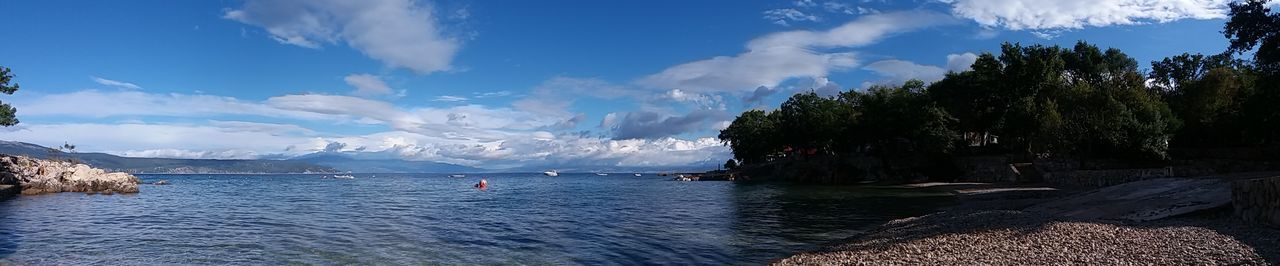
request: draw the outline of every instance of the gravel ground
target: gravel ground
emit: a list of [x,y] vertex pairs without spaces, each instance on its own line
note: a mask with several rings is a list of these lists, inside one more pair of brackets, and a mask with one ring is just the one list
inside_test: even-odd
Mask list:
[[1280,263],[1280,230],[1243,224],[1221,213],[1140,224],[1126,224],[1102,221],[1076,221],[1052,218],[1026,212],[1005,210],[953,211],[893,221],[848,243],[834,246],[828,250],[798,254],[775,262],[776,265],[1261,265]]

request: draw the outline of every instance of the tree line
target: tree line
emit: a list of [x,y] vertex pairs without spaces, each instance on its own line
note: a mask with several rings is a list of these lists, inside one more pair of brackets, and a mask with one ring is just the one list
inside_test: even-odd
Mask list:
[[1185,53],[1152,62],[1149,72],[1140,69],[1137,61],[1116,48],[1104,49],[1083,41],[1071,47],[1002,43],[999,54],[982,53],[968,71],[948,73],[942,80],[929,84],[915,79],[896,86],[875,85],[863,91],[851,90],[827,98],[812,92],[795,94],[773,111],[752,110],[741,113],[718,137],[733,150],[736,165],[760,164],[783,157],[867,155],[888,161],[912,158],[936,158],[975,153],[1007,153],[1037,157],[1102,158],[1140,161],[1168,160],[1170,148],[1273,147],[1280,143],[1280,50],[1280,15],[1267,8],[1265,0],[1230,3],[1229,19],[1222,32],[1230,43],[1224,53],[1208,55]]

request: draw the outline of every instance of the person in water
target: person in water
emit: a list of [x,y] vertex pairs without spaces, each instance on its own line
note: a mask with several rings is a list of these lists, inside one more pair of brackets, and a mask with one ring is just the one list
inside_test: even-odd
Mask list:
[[474,186],[477,188],[482,189],[486,189],[487,187],[487,180],[483,179],[482,179]]

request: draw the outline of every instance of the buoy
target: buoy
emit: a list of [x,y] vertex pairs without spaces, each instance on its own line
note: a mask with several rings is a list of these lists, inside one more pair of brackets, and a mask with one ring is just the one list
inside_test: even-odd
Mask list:
[[487,182],[485,179],[481,179],[479,183],[474,186],[477,188],[482,189],[486,189],[487,187]]

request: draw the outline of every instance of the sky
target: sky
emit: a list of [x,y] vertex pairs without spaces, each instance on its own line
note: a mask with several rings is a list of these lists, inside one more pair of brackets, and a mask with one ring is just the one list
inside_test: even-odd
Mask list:
[[602,169],[714,167],[733,156],[715,135],[743,110],[773,108],[794,93],[814,91],[825,95],[914,79],[937,81],[948,71],[965,71],[979,53],[998,52],[1001,42],[1071,46],[1080,40],[1125,51],[1147,69],[1151,61],[1183,53],[1222,53],[1228,44],[1221,33],[1228,0],[992,0],[584,1],[328,0],[118,1],[18,0],[0,2],[4,41],[0,41],[0,66],[10,67],[21,90],[0,100],[16,106],[21,124],[0,130],[0,139],[51,146],[72,143],[81,151],[140,157],[241,159],[281,159],[316,153],[341,153],[357,158],[444,162],[487,169],[586,168]]

